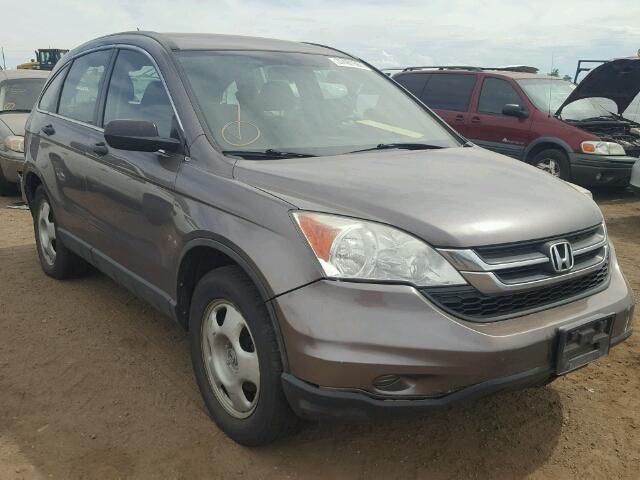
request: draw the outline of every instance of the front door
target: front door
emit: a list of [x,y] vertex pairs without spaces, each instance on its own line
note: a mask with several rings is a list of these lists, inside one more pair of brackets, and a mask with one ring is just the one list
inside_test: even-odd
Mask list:
[[[125,273],[135,277],[149,288],[168,291],[166,283],[171,279],[173,252],[178,237],[174,223],[174,207],[173,188],[178,169],[184,160],[184,155],[161,152],[140,152],[120,150],[109,146],[102,135],[99,149],[94,150],[92,171],[87,177],[87,191],[93,198],[91,214],[103,235],[94,242],[98,262],[112,262],[115,269],[125,267]],[[158,71],[150,57],[140,51],[123,48],[119,50],[106,91],[102,125],[120,119],[151,121],[157,126],[159,136],[181,139],[176,115]],[[138,292],[154,303],[144,292]],[[127,278],[120,278],[126,284]]]
[[525,102],[511,84],[505,79],[486,76],[483,81],[477,103],[470,113],[468,138],[478,145],[518,159],[522,159],[526,145],[531,141],[531,116],[524,118],[504,115],[502,112],[505,105],[510,104],[517,104],[525,107]]

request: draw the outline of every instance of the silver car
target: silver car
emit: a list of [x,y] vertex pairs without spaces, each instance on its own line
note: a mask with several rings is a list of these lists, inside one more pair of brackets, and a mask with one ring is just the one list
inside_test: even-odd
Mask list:
[[24,161],[24,126],[30,112],[50,72],[34,70],[0,70],[0,195],[8,195],[17,193],[17,186]]

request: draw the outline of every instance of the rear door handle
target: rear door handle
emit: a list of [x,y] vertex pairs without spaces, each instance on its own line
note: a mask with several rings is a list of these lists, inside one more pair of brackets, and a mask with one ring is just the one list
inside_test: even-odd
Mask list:
[[41,132],[47,135],[48,136],[55,134],[55,130],[51,124],[49,124],[41,128]]
[[103,142],[98,142],[100,143],[96,143],[93,147],[93,151],[96,155],[100,156],[104,156],[108,153],[108,149],[105,143]]
[[456,115],[454,121],[457,123],[463,123],[464,121],[464,116],[465,115],[460,114]]

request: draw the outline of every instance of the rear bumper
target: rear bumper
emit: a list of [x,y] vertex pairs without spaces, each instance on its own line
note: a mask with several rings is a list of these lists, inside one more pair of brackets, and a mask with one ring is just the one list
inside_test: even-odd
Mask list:
[[[441,409],[456,403],[480,398],[495,393],[548,384],[558,378],[549,367],[539,367],[508,376],[489,380],[469,386],[440,397],[432,398],[399,399],[376,397],[361,391],[352,391],[319,387],[301,380],[290,374],[284,373],[282,377],[283,388],[288,402],[297,415],[306,418],[332,418],[353,421],[363,420],[364,421],[387,416],[412,414]],[[611,346],[619,344],[631,335],[632,330],[630,329],[611,340]]]
[[633,157],[625,156],[606,156],[575,153],[570,153],[569,158],[571,166],[571,181],[584,186],[602,186],[623,187],[628,185],[631,175],[632,168],[637,159]]

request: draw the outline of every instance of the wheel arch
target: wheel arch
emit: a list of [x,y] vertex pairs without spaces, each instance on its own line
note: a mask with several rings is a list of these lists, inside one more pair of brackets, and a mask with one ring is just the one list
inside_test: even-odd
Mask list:
[[39,175],[31,170],[30,170],[25,174],[22,186],[24,195],[28,205],[31,208],[32,201],[34,197],[36,189],[41,185],[46,189],[42,180]]
[[199,236],[188,241],[181,252],[178,270],[176,276],[176,296],[175,315],[177,320],[184,328],[188,330],[190,304],[194,289],[200,279],[207,273],[219,267],[231,265],[238,265],[251,280],[257,289],[267,309],[277,340],[281,356],[284,371],[288,371],[288,366],[286,350],[276,311],[270,301],[275,295],[269,284],[258,268],[246,253],[233,243],[221,237],[205,234],[205,236]]
[[526,163],[531,163],[531,160],[540,152],[547,149],[553,149],[558,150],[564,153],[568,156],[572,151],[570,145],[562,139],[555,137],[540,137],[529,144],[525,150],[523,157]]

